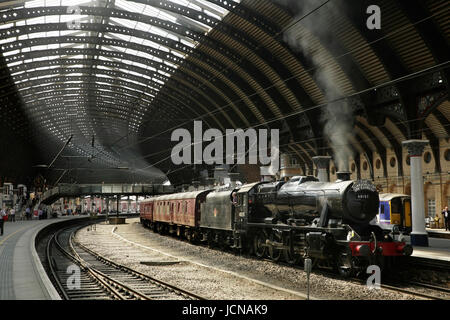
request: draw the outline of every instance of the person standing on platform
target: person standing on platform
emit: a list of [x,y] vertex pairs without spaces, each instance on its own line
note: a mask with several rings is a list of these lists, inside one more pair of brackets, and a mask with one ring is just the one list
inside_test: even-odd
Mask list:
[[10,219],[11,222],[15,222],[15,211],[14,206],[12,209],[11,207],[10,213],[11,214],[9,214],[11,218]]
[[450,212],[447,206],[446,206],[443,211],[442,213],[444,217],[445,227],[445,228],[447,232],[450,228]]
[[4,209],[3,208],[0,212],[0,236],[3,236],[4,230],[4,220],[6,216],[6,210]]
[[30,207],[27,206],[26,211],[26,216],[27,220],[30,220],[31,216],[31,212]]

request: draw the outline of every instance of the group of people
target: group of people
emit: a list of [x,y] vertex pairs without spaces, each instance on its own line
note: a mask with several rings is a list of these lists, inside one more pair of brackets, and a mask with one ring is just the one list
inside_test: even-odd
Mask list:
[[[16,222],[16,210],[13,208],[5,208],[1,210],[0,211],[0,236],[2,236],[4,232],[4,225],[6,221]],[[37,214],[39,220],[46,219],[48,218],[48,212],[46,208],[39,208]],[[32,220],[33,216],[33,214],[32,207],[27,207],[25,210],[23,218],[27,220]],[[21,218],[20,216],[19,219]]]
[[8,208],[0,210],[0,235],[2,236],[4,232],[4,224],[8,219],[13,222],[14,222],[16,221],[15,216],[15,209],[13,208]]

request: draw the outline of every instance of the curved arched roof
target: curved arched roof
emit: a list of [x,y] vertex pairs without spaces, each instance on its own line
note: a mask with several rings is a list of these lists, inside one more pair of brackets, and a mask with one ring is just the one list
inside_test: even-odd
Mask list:
[[[324,133],[324,110],[330,100],[343,98],[354,114],[353,134],[347,143],[353,152],[378,153],[386,165],[385,147],[391,147],[401,158],[401,139],[426,135],[439,153],[438,139],[448,134],[448,119],[437,107],[448,100],[449,61],[449,42],[448,3],[444,0],[397,2],[385,0],[350,3],[343,0],[324,1],[254,0],[170,0],[101,0],[97,1],[59,0],[14,0],[0,3],[0,47],[5,61],[1,76],[9,81],[1,90],[0,95],[19,104],[38,131],[33,135],[51,159],[69,137],[74,135],[66,151],[71,162],[59,166],[87,169],[87,158],[93,175],[95,165],[101,178],[105,167],[112,172],[128,166],[144,179],[163,179],[168,170],[174,171],[170,158],[170,132],[177,127],[192,128],[192,119],[203,119],[204,126],[220,129],[258,127],[282,128],[281,150],[297,156],[304,167],[312,169],[312,156],[333,153],[333,138]],[[382,29],[373,31],[366,27],[366,7],[376,3],[382,11]]]

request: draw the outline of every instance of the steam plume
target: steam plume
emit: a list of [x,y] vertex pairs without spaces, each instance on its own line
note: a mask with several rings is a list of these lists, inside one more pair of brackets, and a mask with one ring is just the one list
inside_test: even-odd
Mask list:
[[[336,79],[334,69],[337,65],[329,63],[333,60],[321,53],[318,49],[319,41],[327,41],[327,45],[334,47],[336,39],[332,35],[329,28],[329,21],[333,18],[337,11],[330,2],[284,32],[283,39],[294,51],[302,53],[309,60],[315,69],[313,74],[313,78],[321,89],[327,102],[343,97],[343,92],[340,86],[340,81]],[[340,171],[349,171],[348,164],[348,159],[352,152],[349,139],[352,134],[354,122],[353,108],[349,105],[347,101],[342,100],[335,102],[331,102],[323,109],[322,118],[321,120],[325,123],[324,128],[324,134],[329,138],[334,154],[335,162]],[[296,16],[293,22],[316,9],[321,3],[315,0],[300,1],[296,0],[274,0],[277,2],[295,12]]]

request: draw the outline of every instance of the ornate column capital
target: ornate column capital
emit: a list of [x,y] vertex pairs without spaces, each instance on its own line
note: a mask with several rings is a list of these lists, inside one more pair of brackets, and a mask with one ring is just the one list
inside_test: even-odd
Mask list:
[[414,139],[412,140],[403,141],[402,143],[403,147],[407,147],[408,153],[411,157],[416,156],[422,156],[425,146],[429,145],[429,140],[425,140]]
[[316,157],[312,157],[312,159],[314,163],[317,167],[319,169],[327,169],[329,166],[330,161],[331,157],[329,156],[314,156]]

